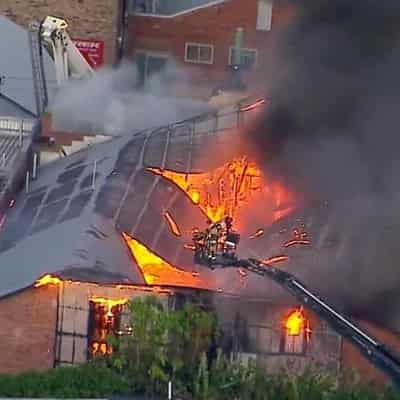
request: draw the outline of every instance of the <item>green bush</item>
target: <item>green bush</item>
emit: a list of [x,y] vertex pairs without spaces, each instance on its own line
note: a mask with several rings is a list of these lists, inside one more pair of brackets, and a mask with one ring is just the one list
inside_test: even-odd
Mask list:
[[95,398],[104,397],[117,394],[122,395],[130,393],[131,390],[126,380],[122,375],[100,363],[89,363],[75,367],[65,367],[49,370],[45,372],[30,372],[17,375],[0,375],[0,397],[23,397],[36,398],[40,397],[55,398]]

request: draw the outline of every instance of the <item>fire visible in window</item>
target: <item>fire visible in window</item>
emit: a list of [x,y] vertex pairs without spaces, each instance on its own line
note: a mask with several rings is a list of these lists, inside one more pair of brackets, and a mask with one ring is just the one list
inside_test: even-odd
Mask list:
[[100,355],[112,354],[114,349],[108,342],[109,336],[119,335],[120,330],[123,305],[127,303],[127,299],[113,300],[101,298],[92,298],[90,301],[90,313],[89,336],[89,356],[94,357]]
[[286,317],[284,324],[284,333],[282,337],[282,352],[292,354],[304,354],[306,350],[307,343],[309,342],[310,338],[311,331],[309,322],[305,315],[302,307],[293,311]]

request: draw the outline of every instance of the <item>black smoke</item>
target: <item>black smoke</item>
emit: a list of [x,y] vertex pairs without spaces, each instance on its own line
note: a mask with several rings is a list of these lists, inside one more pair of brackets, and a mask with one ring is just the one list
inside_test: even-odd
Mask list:
[[[342,238],[341,257],[327,257],[324,264],[317,266],[325,281],[319,283],[319,288],[340,302],[352,312],[397,327],[400,307],[394,306],[400,299],[400,80],[400,2],[393,0],[310,0],[290,2],[296,11],[296,17],[276,39],[271,64],[262,80],[266,82],[266,95],[272,103],[261,120],[249,134],[259,159],[269,173],[273,173],[295,190],[311,198],[327,200],[331,206],[330,228],[324,230],[334,231]],[[309,272],[313,284],[318,284],[317,269]],[[333,276],[329,285],[326,276]],[[318,251],[324,251],[323,243]]]

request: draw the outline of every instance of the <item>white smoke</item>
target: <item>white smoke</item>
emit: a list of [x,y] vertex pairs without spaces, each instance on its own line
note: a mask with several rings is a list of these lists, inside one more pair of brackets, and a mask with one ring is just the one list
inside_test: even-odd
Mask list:
[[137,90],[138,76],[136,65],[129,63],[125,63],[117,68],[106,68],[95,73],[93,77],[85,81],[72,81],[60,89],[54,100],[51,109],[53,117],[54,129],[65,131],[83,133],[101,133],[109,135],[122,135],[149,128],[161,126],[195,116],[214,109],[204,101],[193,98],[182,98],[174,97],[171,93],[169,83],[177,82],[187,84],[191,83],[185,74],[172,63],[162,74],[155,74],[146,83],[144,88]]

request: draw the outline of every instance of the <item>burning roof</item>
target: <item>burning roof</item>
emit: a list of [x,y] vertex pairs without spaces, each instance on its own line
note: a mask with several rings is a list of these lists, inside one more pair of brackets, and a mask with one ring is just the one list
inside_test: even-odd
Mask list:
[[[266,259],[283,253],[269,254],[262,244],[271,221],[291,210],[294,198],[275,182],[267,182],[254,162],[232,146],[232,132],[221,133],[213,137],[199,134],[194,142],[191,131],[183,124],[176,127],[144,131],[136,135],[116,139],[111,142],[98,145],[41,169],[39,177],[32,185],[28,193],[22,193],[9,211],[2,232],[0,243],[0,265],[18,265],[19,269],[9,268],[0,271],[5,275],[0,280],[0,296],[30,285],[40,277],[50,274],[63,279],[105,283],[176,286],[229,291],[242,290],[235,271],[212,273],[194,265],[190,242],[192,230],[197,227],[203,228],[207,219],[214,220],[225,214],[235,216],[248,236],[255,235],[245,247],[251,247]],[[93,187],[93,167],[96,160],[96,175]],[[283,263],[288,260],[283,256],[274,261]],[[248,216],[258,216],[256,225]],[[210,151],[204,158],[204,151],[212,148],[213,158]],[[259,218],[269,209],[265,220]]]

